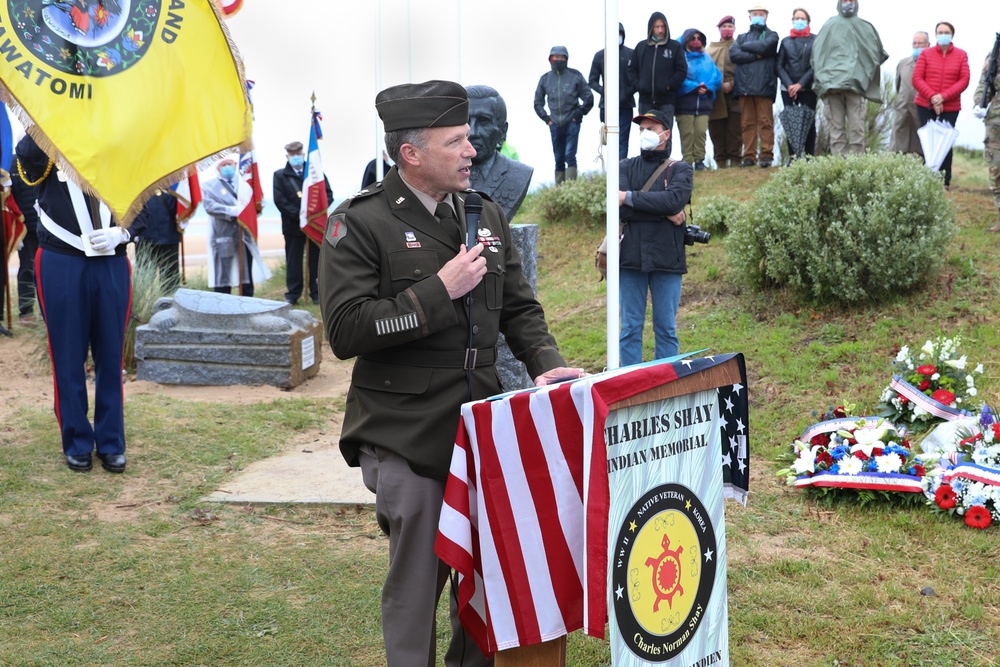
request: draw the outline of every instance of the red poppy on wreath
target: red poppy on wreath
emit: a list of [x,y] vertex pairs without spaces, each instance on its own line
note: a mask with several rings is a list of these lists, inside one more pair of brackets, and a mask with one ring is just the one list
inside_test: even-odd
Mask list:
[[816,464],[824,464],[828,469],[833,463],[833,458],[831,454],[827,451],[822,451],[817,454],[816,459]]
[[918,366],[917,373],[925,376],[929,377],[937,373],[937,369],[934,365],[928,364]]
[[827,433],[821,433],[814,436],[810,439],[810,444],[814,446],[821,446],[825,447],[830,444],[830,439]]
[[945,405],[950,405],[955,399],[955,394],[945,389],[938,389],[931,394],[931,398]]
[[975,505],[968,509],[965,516],[965,524],[973,528],[984,529],[990,526],[991,522],[991,516],[989,510],[980,505]]
[[906,405],[909,401],[909,399],[901,394],[898,394],[898,399],[901,405]]
[[943,509],[951,509],[955,507],[956,503],[956,494],[950,485],[946,484],[942,484],[935,493],[935,501],[938,506]]
[[919,383],[918,388],[920,391],[924,391],[930,388],[930,381],[926,379],[925,379]]

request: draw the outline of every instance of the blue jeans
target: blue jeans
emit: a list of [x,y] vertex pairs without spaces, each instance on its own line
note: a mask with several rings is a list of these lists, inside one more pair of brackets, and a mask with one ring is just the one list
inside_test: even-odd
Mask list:
[[559,127],[554,124],[549,125],[555,161],[555,171],[562,172],[568,167],[577,167],[576,155],[578,144],[578,138],[581,124],[571,120],[565,127]]
[[642,363],[642,340],[648,292],[651,296],[653,313],[652,319],[655,338],[655,360],[678,355],[679,343],[676,333],[675,319],[680,300],[682,281],[682,274],[660,271],[646,272],[620,268],[620,314],[621,318],[620,353],[622,367]]

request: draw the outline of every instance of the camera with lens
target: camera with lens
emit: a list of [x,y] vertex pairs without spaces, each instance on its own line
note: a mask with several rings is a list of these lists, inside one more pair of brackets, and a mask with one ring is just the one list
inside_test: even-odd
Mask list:
[[688,225],[685,232],[684,241],[685,245],[692,246],[696,243],[700,243],[705,244],[709,243],[711,236],[711,232],[703,231],[698,225]]

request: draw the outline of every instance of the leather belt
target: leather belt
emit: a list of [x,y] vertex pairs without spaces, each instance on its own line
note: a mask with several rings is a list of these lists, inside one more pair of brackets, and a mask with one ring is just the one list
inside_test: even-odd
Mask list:
[[496,360],[496,351],[494,347],[487,349],[470,349],[450,351],[435,351],[406,349],[386,350],[363,355],[364,359],[375,362],[395,365],[440,368],[448,368],[468,370],[494,365]]

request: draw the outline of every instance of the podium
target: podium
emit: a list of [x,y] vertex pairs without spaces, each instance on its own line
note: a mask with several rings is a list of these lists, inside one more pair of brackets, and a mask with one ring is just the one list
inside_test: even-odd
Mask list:
[[459,615],[467,631],[486,654],[496,654],[496,665],[565,665],[565,635],[578,629],[601,639],[609,621],[614,665],[728,663],[728,641],[723,497],[746,503],[749,477],[746,372],[742,354],[728,354],[696,359],[667,360],[621,369],[554,386],[464,404],[441,515],[435,552],[458,573]]

